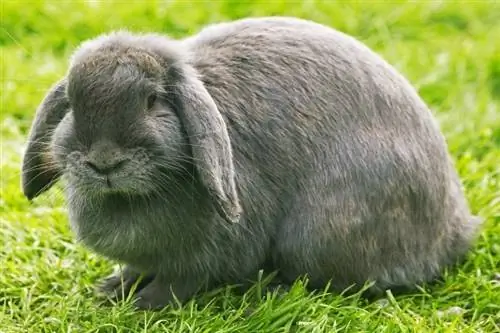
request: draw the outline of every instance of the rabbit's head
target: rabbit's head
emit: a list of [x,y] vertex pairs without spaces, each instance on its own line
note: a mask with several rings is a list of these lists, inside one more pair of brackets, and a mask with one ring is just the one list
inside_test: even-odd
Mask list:
[[164,37],[153,35],[133,35],[124,31],[99,37],[85,43],[73,54],[67,76],[51,89],[38,109],[31,130],[22,170],[23,191],[30,200],[49,188],[64,174],[71,189],[87,196],[99,196],[111,193],[122,193],[128,195],[147,195],[173,185],[168,183],[170,175],[185,171],[193,164],[197,176],[212,198],[216,209],[226,221],[237,222],[241,210],[235,184],[231,145],[224,120],[219,112],[215,103],[196,74],[195,70],[186,63],[187,55],[181,54],[181,45]]

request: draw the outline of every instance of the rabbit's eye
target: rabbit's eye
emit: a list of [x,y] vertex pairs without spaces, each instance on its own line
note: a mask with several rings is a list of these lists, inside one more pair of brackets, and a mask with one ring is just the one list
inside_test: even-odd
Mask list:
[[157,99],[157,98],[156,94],[153,94],[149,96],[147,100],[147,107],[148,109],[152,109]]

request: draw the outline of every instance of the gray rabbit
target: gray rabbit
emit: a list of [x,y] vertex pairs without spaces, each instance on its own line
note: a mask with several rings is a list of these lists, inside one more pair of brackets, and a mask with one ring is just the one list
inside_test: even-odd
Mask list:
[[177,299],[183,303],[201,289],[245,282],[260,270],[276,271],[281,282],[288,284],[305,275],[311,289],[324,288],[331,280],[331,290],[337,292],[349,287],[360,288],[368,281],[373,281],[372,292],[409,287],[435,279],[449,266],[464,258],[480,230],[481,220],[471,214],[443,137],[429,109],[406,79],[374,52],[350,36],[320,24],[292,17],[259,17],[212,25],[181,41],[157,34],[116,31],[83,43],[73,55],[66,77],[52,87],[36,112],[22,166],[22,188],[30,200],[47,190],[63,176],[72,229],[83,244],[101,255],[127,265],[123,273],[110,276],[100,284],[100,290],[110,294],[128,293],[132,285],[144,278],[134,294],[136,307],[158,309]]

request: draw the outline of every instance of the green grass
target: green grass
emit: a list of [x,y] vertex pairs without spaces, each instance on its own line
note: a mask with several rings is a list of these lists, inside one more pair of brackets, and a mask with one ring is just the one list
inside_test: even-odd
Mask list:
[[[500,116],[500,4],[486,1],[465,2],[451,1],[391,2],[373,1],[336,3],[332,1],[257,1],[221,0],[215,1],[111,2],[55,1],[24,1],[2,0],[0,24],[1,111],[0,274],[0,332],[337,332],[500,332]],[[462,179],[473,211],[486,219],[484,228],[466,263],[445,274],[445,281],[412,294],[393,298],[390,294],[381,302],[367,303],[357,297],[345,297],[323,293],[308,294],[299,282],[284,296],[261,294],[257,288],[242,297],[225,290],[201,297],[179,309],[166,309],[160,313],[134,312],[126,302],[110,307],[101,306],[91,294],[94,281],[110,272],[112,263],[77,244],[69,230],[64,200],[57,187],[31,204],[20,193],[19,170],[23,145],[36,107],[50,85],[65,73],[68,55],[80,41],[111,29],[125,27],[138,31],[160,31],[179,37],[195,32],[206,23],[249,16],[278,14],[299,16],[330,25],[355,36],[376,50],[408,77],[431,107],[440,123]]]

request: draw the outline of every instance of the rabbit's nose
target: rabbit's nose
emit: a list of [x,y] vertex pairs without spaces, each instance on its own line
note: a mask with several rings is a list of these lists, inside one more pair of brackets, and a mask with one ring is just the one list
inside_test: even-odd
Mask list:
[[125,159],[120,159],[122,160],[100,161],[99,163],[95,161],[86,161],[86,165],[91,169],[100,174],[106,175],[112,172],[121,168],[125,163]]
[[117,145],[107,141],[99,141],[92,146],[85,162],[87,167],[93,170],[97,173],[104,175],[108,174],[119,169],[125,165],[127,160],[127,156]]

